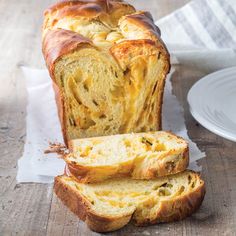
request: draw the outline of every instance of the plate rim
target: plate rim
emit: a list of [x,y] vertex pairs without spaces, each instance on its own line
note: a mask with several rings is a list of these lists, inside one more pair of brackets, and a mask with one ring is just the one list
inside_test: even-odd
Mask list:
[[191,95],[195,88],[210,78],[215,75],[218,74],[218,75],[226,72],[230,73],[230,71],[235,71],[236,73],[236,66],[232,66],[234,67],[230,67],[222,69],[206,75],[193,84],[193,85],[188,92],[187,97],[187,101],[189,106],[189,110],[191,114],[194,118],[197,121],[204,127],[208,130],[222,137],[232,141],[236,142],[236,134],[233,133],[218,127],[213,124],[200,115],[198,111],[197,113],[195,109],[194,111],[191,104]]

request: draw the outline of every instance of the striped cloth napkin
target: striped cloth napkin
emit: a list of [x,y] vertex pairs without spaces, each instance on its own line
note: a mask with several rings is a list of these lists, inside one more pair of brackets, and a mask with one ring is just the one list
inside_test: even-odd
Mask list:
[[236,65],[236,0],[194,0],[169,15],[157,21],[156,23],[161,30],[163,39],[171,53],[173,55],[177,58],[177,62],[181,63],[192,64],[196,66],[204,67],[213,70]]

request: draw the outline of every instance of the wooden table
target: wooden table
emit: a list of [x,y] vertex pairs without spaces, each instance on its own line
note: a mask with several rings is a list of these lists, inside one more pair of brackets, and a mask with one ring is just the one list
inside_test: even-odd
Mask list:
[[[0,46],[1,50],[0,65],[0,149],[1,153],[0,164],[0,235],[99,235],[92,232],[59,201],[53,193],[53,187],[49,184],[16,184],[17,162],[23,151],[26,129],[26,91],[19,65],[25,65],[38,68],[44,68],[44,62],[41,55],[40,28],[42,21],[42,11],[54,0],[0,0]],[[119,231],[107,235],[188,235],[236,235],[236,152],[235,143],[226,140],[211,133],[199,125],[190,115],[186,101],[187,92],[194,82],[204,75],[207,71],[196,70],[178,65],[173,76],[174,92],[185,109],[185,117],[190,136],[199,146],[206,153],[207,157],[200,161],[203,167],[202,175],[206,182],[207,193],[201,209],[195,214],[184,221],[168,224],[164,224],[141,228],[130,225]],[[137,8],[151,11],[156,20],[183,5],[189,0],[130,0]]]

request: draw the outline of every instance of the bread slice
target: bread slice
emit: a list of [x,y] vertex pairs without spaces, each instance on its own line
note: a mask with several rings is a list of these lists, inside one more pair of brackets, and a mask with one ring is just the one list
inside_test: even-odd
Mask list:
[[53,81],[61,124],[65,142],[77,138],[91,137],[123,133],[152,131],[161,129],[161,110],[165,79],[170,67],[169,56],[168,52],[160,37],[160,31],[155,25],[150,14],[146,12],[136,12],[132,6],[122,1],[116,0],[109,0],[105,1],[95,0],[71,1],[67,0],[56,4],[46,10],[43,29],[43,52],[47,66]]
[[77,183],[73,178],[64,175],[56,177],[54,187],[55,193],[70,210],[80,217],[93,231],[102,232],[114,231],[126,225],[132,219],[137,226],[141,226],[163,222],[169,222],[182,219],[190,215],[198,209],[202,202],[205,194],[205,190],[204,183],[196,173],[188,170],[177,174],[165,177],[161,177],[154,180],[135,180],[128,178],[112,179],[100,183],[90,184]]
[[69,144],[71,152],[64,157],[67,164],[66,170],[68,175],[76,177],[81,182],[89,183],[102,181],[109,178],[124,176],[130,176],[134,179],[150,179],[161,176],[172,174],[183,171],[187,168],[189,161],[188,145],[186,141],[170,132],[159,131],[157,132],[153,132],[107,136],[82,139],[71,140]]

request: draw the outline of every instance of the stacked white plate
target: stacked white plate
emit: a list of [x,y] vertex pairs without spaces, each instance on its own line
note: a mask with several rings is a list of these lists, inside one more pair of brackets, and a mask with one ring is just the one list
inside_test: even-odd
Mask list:
[[190,111],[194,118],[203,126],[209,130],[229,140],[236,141],[236,67],[232,67],[215,72],[204,77],[192,86],[188,94],[188,102],[190,107]]

